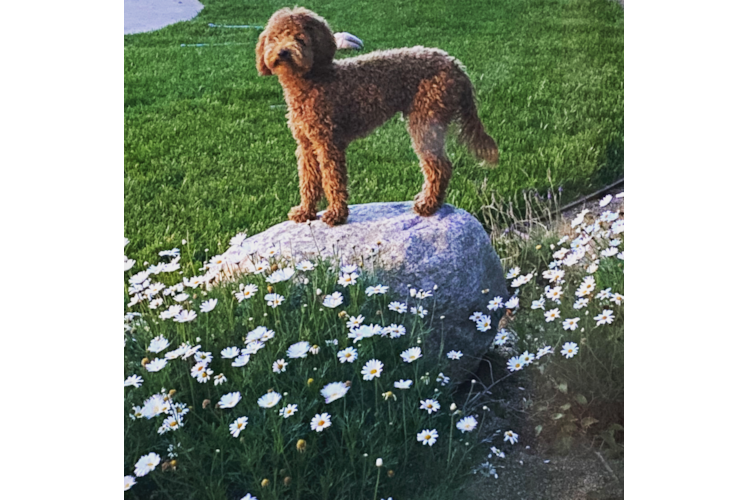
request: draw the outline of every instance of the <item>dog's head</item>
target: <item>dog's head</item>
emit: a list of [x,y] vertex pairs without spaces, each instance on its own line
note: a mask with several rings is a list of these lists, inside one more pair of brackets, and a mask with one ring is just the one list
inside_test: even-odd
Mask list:
[[262,75],[304,75],[313,70],[322,70],[331,65],[336,49],[336,42],[326,21],[316,14],[304,8],[297,8],[292,9],[284,8],[274,13],[260,37],[256,49],[256,64],[258,72]]

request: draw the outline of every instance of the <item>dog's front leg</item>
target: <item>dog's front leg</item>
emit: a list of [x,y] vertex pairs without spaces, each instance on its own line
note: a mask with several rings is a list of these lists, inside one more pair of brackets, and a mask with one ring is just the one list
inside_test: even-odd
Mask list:
[[288,215],[289,219],[298,223],[316,219],[316,212],[317,204],[321,198],[323,190],[322,185],[322,174],[320,170],[318,162],[313,150],[311,141],[306,137],[301,134],[293,134],[297,137],[298,146],[296,151],[300,188],[301,201],[300,205],[292,208]]
[[321,219],[330,226],[344,223],[348,216],[348,206],[347,175],[345,155],[345,149],[334,145],[330,142],[326,142],[316,145],[316,152],[322,174],[322,181],[325,194],[328,201],[328,207]]

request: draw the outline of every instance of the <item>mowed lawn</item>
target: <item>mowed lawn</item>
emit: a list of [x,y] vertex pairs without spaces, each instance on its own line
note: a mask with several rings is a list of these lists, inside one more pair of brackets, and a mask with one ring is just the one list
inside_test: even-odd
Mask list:
[[[192,21],[179,23],[155,32],[124,36],[125,132],[124,142],[125,234],[131,241],[126,253],[139,262],[154,260],[156,252],[189,241],[189,251],[183,251],[183,258],[200,260],[226,250],[229,238],[242,230],[252,235],[286,219],[288,210],[299,202],[294,141],[287,126],[281,87],[275,77],[261,77],[256,73],[254,48],[260,30],[209,27],[209,23],[262,26],[276,9],[296,3],[265,0],[202,0],[206,8]],[[624,16],[620,4],[610,0],[432,0],[428,1],[386,0],[359,2],[310,0],[298,3],[325,17],[335,31],[349,31],[364,40],[364,51],[421,45],[440,48],[463,61],[477,90],[480,116],[489,134],[497,140],[502,157],[498,169],[484,167],[450,136],[448,151],[455,167],[446,202],[478,215],[489,191],[507,196],[525,189],[563,186],[565,199],[593,190],[623,176],[623,94]],[[413,199],[424,181],[403,121],[397,116],[364,140],[353,143],[348,150],[350,204]],[[342,52],[336,57],[349,57],[357,54]]]

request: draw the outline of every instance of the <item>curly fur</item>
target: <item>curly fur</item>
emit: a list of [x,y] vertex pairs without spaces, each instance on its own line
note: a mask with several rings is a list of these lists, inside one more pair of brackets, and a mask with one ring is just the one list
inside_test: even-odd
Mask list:
[[329,207],[321,219],[329,225],[344,223],[348,215],[347,173],[345,151],[352,141],[366,136],[398,112],[407,117],[409,133],[425,177],[422,190],[417,196],[413,209],[421,216],[431,216],[443,203],[453,168],[444,149],[447,127],[454,119],[461,125],[460,139],[473,154],[491,164],[498,163],[498,149],[493,139],[487,135],[477,113],[472,85],[460,62],[439,49],[416,47],[373,52],[362,56],[334,61],[336,46],[332,32],[324,19],[305,8],[285,9],[275,12],[260,36],[256,49],[257,70],[262,75],[276,74],[283,89],[288,108],[288,124],[298,145],[296,152],[300,184],[301,204],[290,211],[289,218],[297,223],[315,219],[317,205],[324,191]]

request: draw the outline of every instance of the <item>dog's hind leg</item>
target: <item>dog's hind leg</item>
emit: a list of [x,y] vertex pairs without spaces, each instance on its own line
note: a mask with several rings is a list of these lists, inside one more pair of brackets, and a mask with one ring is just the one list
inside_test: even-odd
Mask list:
[[422,216],[429,216],[434,214],[441,206],[445,200],[446,192],[452,173],[452,165],[446,153],[444,148],[447,125],[436,120],[426,112],[418,112],[410,113],[408,127],[412,140],[414,149],[418,156],[425,179],[421,192],[415,197],[414,211]]
[[328,201],[328,207],[322,217],[323,221],[331,226],[344,223],[347,219],[349,211],[347,204],[348,199],[347,184],[347,174],[345,153],[345,149],[327,144],[317,148],[317,156],[322,174],[322,181],[325,194]]
[[323,189],[322,175],[310,141],[306,137],[300,135],[296,138],[299,144],[296,151],[300,188],[301,201],[300,205],[292,208],[288,215],[289,219],[298,223],[316,219],[316,214],[317,204],[322,197]]

